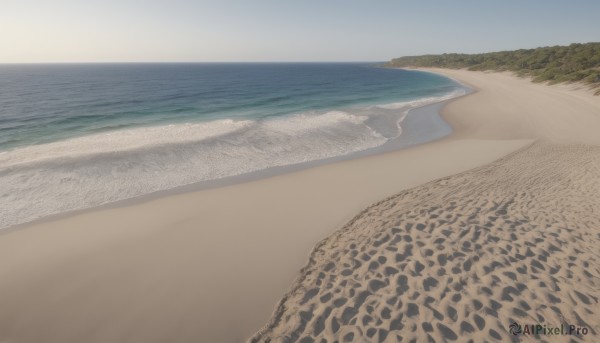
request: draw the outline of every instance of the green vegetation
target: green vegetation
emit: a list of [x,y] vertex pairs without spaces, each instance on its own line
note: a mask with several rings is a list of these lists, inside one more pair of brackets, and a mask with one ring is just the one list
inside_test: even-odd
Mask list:
[[[534,82],[548,82],[552,84],[566,82],[583,82],[595,88],[600,87],[600,43],[587,43],[585,44],[573,44],[566,46],[543,47],[534,49],[526,49],[478,54],[453,54],[410,56],[402,57],[391,60],[385,66],[394,67],[432,67],[476,70],[511,71],[515,72],[520,76],[531,76]],[[595,94],[600,94],[600,89]]]

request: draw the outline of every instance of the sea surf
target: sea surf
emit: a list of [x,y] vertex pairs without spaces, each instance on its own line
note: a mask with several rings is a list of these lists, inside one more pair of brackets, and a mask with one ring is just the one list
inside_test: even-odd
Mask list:
[[237,64],[91,64],[69,65],[0,65],[0,229],[27,222],[50,215],[88,208],[188,185],[217,180],[276,167],[298,165],[371,151],[410,138],[413,143],[439,138],[442,119],[436,114],[419,114],[407,119],[409,111],[465,94],[467,89],[454,81],[432,73],[382,68],[366,63],[241,63]]

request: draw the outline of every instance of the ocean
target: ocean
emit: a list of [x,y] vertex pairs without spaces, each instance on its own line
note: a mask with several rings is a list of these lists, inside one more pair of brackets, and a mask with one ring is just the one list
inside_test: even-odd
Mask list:
[[407,145],[438,138],[450,130],[435,113],[409,119],[418,124],[408,124],[407,111],[465,94],[466,88],[450,79],[426,72],[381,68],[369,63],[199,63],[195,64],[90,64],[0,65],[0,229],[59,213],[88,208],[187,185],[218,180],[277,167],[298,165],[361,153],[369,153],[411,137]]

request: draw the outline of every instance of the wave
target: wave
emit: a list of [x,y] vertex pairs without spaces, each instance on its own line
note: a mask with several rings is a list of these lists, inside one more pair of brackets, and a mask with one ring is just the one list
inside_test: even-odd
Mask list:
[[252,121],[235,121],[227,119],[203,123],[191,123],[150,127],[111,131],[84,136],[51,143],[30,146],[16,149],[0,154],[0,168],[35,162],[40,162],[64,158],[72,158],[110,152],[118,152],[163,145],[198,141],[232,132],[252,124]]
[[0,153],[0,229],[53,214],[91,207],[198,182],[218,179],[273,167],[289,165],[346,155],[380,146],[402,134],[401,122],[411,108],[456,97],[458,92],[441,96],[353,109],[322,112],[309,112],[260,120],[242,120],[224,119],[201,123],[176,124],[121,130],[95,134],[51,143],[18,148]]
[[466,94],[466,89],[456,89],[456,90],[441,96],[420,98],[420,99],[408,101],[391,103],[390,104],[378,105],[376,106],[385,109],[404,109],[408,107],[413,108],[423,106],[429,104],[443,101],[458,97]]

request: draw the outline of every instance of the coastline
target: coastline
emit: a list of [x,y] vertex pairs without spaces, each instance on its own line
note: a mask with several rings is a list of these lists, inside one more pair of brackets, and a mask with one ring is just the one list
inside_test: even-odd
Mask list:
[[[480,95],[489,96],[489,89],[480,88],[478,92],[449,102],[442,111],[442,116],[456,129],[449,137],[403,150],[342,161],[244,183],[194,192],[169,195],[140,203],[91,211],[28,226],[2,234],[0,244],[0,277],[8,282],[1,286],[0,317],[1,332],[6,332],[7,339],[17,337],[26,343],[44,337],[48,342],[68,341],[78,337],[89,337],[88,341],[122,341],[126,336],[138,341],[198,339],[217,342],[244,340],[266,322],[277,302],[305,263],[307,254],[315,244],[336,230],[367,206],[409,188],[486,164],[526,146],[547,131],[560,139],[553,126],[563,123],[559,120],[545,126],[542,131],[524,130],[513,132],[511,125],[521,123],[523,118],[502,118],[501,125],[493,130],[483,121],[492,119],[491,125],[499,124],[493,113],[481,119],[472,116],[487,108]],[[72,326],[55,332],[52,328],[67,320]],[[57,308],[62,308],[62,317],[51,317]],[[506,90],[510,93],[529,88],[520,81],[522,88]],[[32,326],[39,328],[35,333],[23,329]],[[567,127],[566,136],[579,129]],[[471,101],[478,93],[480,101]]]
[[[0,229],[0,235],[6,232],[17,230],[27,227],[104,209],[111,209],[140,204],[163,197],[200,191],[255,181],[280,175],[305,170],[324,165],[375,155],[384,154],[443,139],[452,134],[452,129],[441,114],[441,109],[448,103],[470,94],[476,90],[462,84],[464,94],[445,100],[408,109],[406,116],[401,122],[403,131],[400,136],[392,139],[380,146],[343,155],[280,166],[276,166],[210,180],[205,180],[139,195],[94,206],[47,215],[33,220],[5,227]],[[457,80],[450,78],[455,82],[460,84]]]
[[[337,95],[326,93],[314,100],[302,101],[302,91],[296,101],[293,93],[273,99],[290,99],[263,111],[250,105],[248,118],[234,114],[219,118],[178,123],[176,115],[172,125],[144,126],[120,129],[113,129],[43,144],[28,145],[0,152],[0,164],[3,172],[0,176],[5,204],[0,210],[0,229],[58,214],[73,214],[75,210],[89,209],[127,199],[147,200],[142,196],[154,193],[154,197],[165,196],[162,191],[178,188],[173,193],[213,187],[260,177],[262,172],[266,176],[378,152],[383,144],[391,140],[395,142],[399,131],[398,123],[409,109],[464,93],[463,88],[448,78],[428,73],[375,68],[365,66],[353,65],[348,72],[358,79],[366,75],[382,82],[376,89],[365,90],[365,97],[358,97],[342,86]],[[336,101],[343,89],[348,91],[346,102]],[[280,92],[264,90],[262,97],[267,99]],[[417,128],[420,133],[428,136],[431,131]],[[240,96],[232,95],[230,101],[239,101]],[[388,87],[389,80],[403,80],[394,83]],[[254,174],[233,178],[227,177],[252,173]],[[319,161],[300,166],[307,161]],[[366,153],[353,154],[367,149]]]

